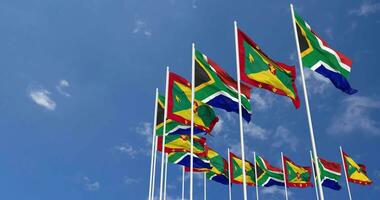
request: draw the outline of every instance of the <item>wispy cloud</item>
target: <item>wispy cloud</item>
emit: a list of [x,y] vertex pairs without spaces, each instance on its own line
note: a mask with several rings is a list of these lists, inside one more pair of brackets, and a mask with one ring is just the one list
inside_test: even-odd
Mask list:
[[38,89],[30,89],[29,93],[29,97],[38,105],[47,109],[48,110],[53,111],[56,109],[56,105],[55,101],[52,100],[50,96],[51,93],[47,90],[42,88]]
[[100,189],[100,183],[97,181],[92,181],[89,177],[85,176],[84,178],[83,176],[83,180],[85,185],[85,189],[89,191],[96,191]]
[[273,137],[275,142],[271,144],[273,145],[271,146],[278,148],[284,146],[288,146],[290,147],[292,151],[296,151],[299,141],[296,136],[295,136],[286,128],[282,126],[277,127],[277,128]]
[[219,118],[219,120],[214,127],[213,132],[214,135],[218,135],[222,132],[224,121],[222,118]]
[[371,14],[374,14],[380,11],[380,3],[376,2],[377,3],[373,3],[370,1],[363,1],[359,7],[355,9],[350,10],[349,13],[350,14],[351,14],[359,16],[367,16]]
[[198,7],[197,4],[197,0],[192,0],[192,8],[195,9]]
[[139,152],[133,148],[134,147],[128,144],[122,144],[124,145],[115,146],[114,148],[121,153],[125,154],[132,158],[135,158],[135,155]]
[[325,31],[324,31],[327,36],[331,39],[333,39],[333,31],[331,27],[327,28],[326,27]]
[[63,90],[65,90],[65,89],[70,87],[70,85],[68,81],[66,80],[60,80],[57,86],[56,87],[57,91],[62,95],[68,97],[72,96],[71,95]]
[[136,184],[141,182],[141,178],[135,178],[129,177],[125,177],[124,180],[125,183],[128,184]]
[[269,137],[267,136],[271,133],[269,131],[256,124],[252,123],[248,123],[250,124],[244,124],[244,133],[256,139],[265,140]]
[[[265,195],[274,196],[276,195],[281,196],[285,196],[285,191],[283,187],[282,188],[276,187],[265,187],[260,190],[261,195],[262,194]],[[290,191],[288,191],[288,196],[292,196],[294,194]]]
[[136,19],[135,22],[134,28],[133,29],[133,33],[136,34],[140,33],[149,38],[150,37],[152,36],[152,33],[147,24],[144,20],[140,19]]
[[[305,69],[304,72],[305,79],[307,80],[307,88],[314,94],[323,94],[329,86],[330,82],[331,81],[318,73],[308,69]],[[298,78],[299,84],[303,84],[302,83],[301,77]]]
[[350,96],[343,100],[343,105],[340,114],[335,115],[331,124],[329,128],[328,127],[328,132],[332,134],[345,134],[350,133],[356,130],[360,131],[360,133],[368,133],[374,135],[379,135],[380,133],[379,122],[371,117],[372,111],[380,109],[380,101],[368,97],[360,96],[354,95],[356,96]]
[[142,122],[135,128],[135,132],[146,138],[146,141],[149,143],[147,144],[151,144],[152,140],[152,123],[146,122]]
[[275,99],[274,95],[268,92],[269,91],[264,91],[256,89],[251,94],[251,100],[253,103],[253,109],[257,110],[258,111],[262,111],[266,110],[272,106]]

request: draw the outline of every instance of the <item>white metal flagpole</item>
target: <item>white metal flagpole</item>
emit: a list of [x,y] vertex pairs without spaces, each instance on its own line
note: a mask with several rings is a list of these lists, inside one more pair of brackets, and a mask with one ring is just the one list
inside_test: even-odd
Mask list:
[[284,161],[283,157],[283,153],[281,151],[281,158],[283,170],[284,182],[285,196],[286,200],[288,200],[287,185],[287,183],[286,178],[287,180]]
[[349,198],[349,200],[352,200],[352,198],[349,184],[347,175],[347,171],[344,158],[342,148],[340,145],[340,151],[342,162],[343,167],[345,176],[345,180],[346,180],[347,187]]
[[164,119],[162,141],[162,145],[161,164],[161,170],[160,185],[160,189],[159,200],[163,200],[163,195],[164,173],[165,155],[165,148],[164,150],[165,145],[166,127],[167,112],[168,96],[169,77],[169,67],[167,67],[166,72],[166,77],[165,96],[165,104],[164,115]]
[[153,174],[153,167],[155,160],[155,155],[154,157],[155,151],[155,144],[156,132],[157,114],[157,108],[158,92],[158,88],[156,88],[155,101],[154,117],[153,124],[152,142],[151,157],[150,173],[149,186],[149,195],[148,199],[152,200],[152,191],[154,186],[153,181],[153,176],[155,176],[155,174]]
[[240,64],[239,57],[238,40],[237,23],[238,22],[234,21],[235,42],[236,60],[237,77],[238,89],[239,112],[239,119],[240,133],[241,153],[243,165],[242,163],[242,168],[243,174],[242,172],[243,178],[243,190],[244,200],[247,200],[247,189],[246,180],[245,161],[245,157],[244,142],[243,123],[242,115],[241,96],[241,92],[240,73]]
[[168,155],[169,154],[165,153],[165,169],[164,184],[164,190],[163,199],[166,200],[166,195],[167,197],[166,193],[167,185],[167,176],[168,160]]
[[254,154],[254,162],[255,176],[256,193],[256,200],[259,200],[258,184],[257,177],[257,165],[256,156],[256,152],[252,153]]
[[151,199],[152,200],[154,199],[155,191],[155,185],[156,169],[157,151],[157,147],[158,137],[155,137],[154,157],[153,170],[152,184],[152,188]]
[[184,200],[185,186],[184,188],[185,182],[185,166],[183,166],[182,169],[182,200]]
[[318,192],[317,181],[315,177],[316,176],[315,173],[315,167],[319,167],[318,164],[318,163],[313,162],[313,159],[312,152],[310,149],[310,157],[312,166],[312,170],[314,182],[316,195],[317,200],[319,200],[319,196]]
[[[299,44],[297,32],[293,6],[294,5],[290,4],[292,17],[293,23],[294,34],[296,42],[298,58],[300,71],[301,73],[302,84],[304,92],[304,96],[306,109],[308,121],[310,136],[311,139],[313,156],[314,160],[318,160],[316,145],[314,135],[312,122],[310,110],[309,105],[308,96],[305,79],[304,76],[302,60],[300,53],[300,49]],[[320,171],[318,167],[317,166],[316,171],[316,172],[318,180],[318,185],[320,196],[319,196],[321,200],[324,200],[324,196],[322,187],[320,183],[321,183],[320,178]]]
[[229,180],[228,178],[229,182],[228,186],[229,190],[229,200],[232,200],[232,196],[231,185],[231,172],[230,157],[230,151],[228,147],[228,169],[229,175],[228,173]]
[[194,106],[195,94],[194,90],[195,80],[195,45],[196,44],[192,43],[192,67],[191,88],[192,92],[191,97],[191,137],[191,146],[190,165],[190,200],[193,200],[193,147],[194,125]]
[[204,172],[204,200],[207,200],[207,192],[206,179],[206,172]]

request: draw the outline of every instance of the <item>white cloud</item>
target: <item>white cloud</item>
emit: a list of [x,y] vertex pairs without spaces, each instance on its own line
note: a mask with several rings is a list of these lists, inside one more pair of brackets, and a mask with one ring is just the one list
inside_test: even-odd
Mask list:
[[131,145],[127,144],[122,144],[124,145],[116,146],[115,145],[115,149],[119,151],[121,153],[127,154],[129,157],[134,158],[135,156],[135,155],[139,152],[135,150]]
[[325,29],[325,34],[331,39],[333,39],[333,32],[331,27]]
[[380,3],[373,3],[369,1],[363,1],[360,6],[359,8],[355,9],[349,11],[349,14],[353,14],[359,16],[367,16],[371,14],[374,14],[380,11]]
[[[314,94],[320,94],[324,93],[327,88],[329,87],[330,82],[331,81],[318,73],[308,69],[304,69],[304,74],[308,91],[310,91]],[[302,85],[302,81],[300,76],[298,79],[300,85]]]
[[141,19],[136,19],[135,21],[135,25],[133,31],[134,34],[136,34],[140,33],[146,36],[146,37],[150,37],[152,36],[152,32],[151,31],[148,27],[147,23]]
[[152,133],[153,135],[152,128],[152,123],[146,122],[142,122],[136,127],[135,131],[139,134],[145,137],[149,145],[150,143],[151,145],[152,139]]
[[197,0],[192,0],[192,8],[196,9],[198,7],[197,4]]
[[219,120],[214,127],[213,132],[214,135],[219,135],[222,131],[223,127],[224,128],[223,126],[224,120],[220,118],[219,119]]
[[62,95],[68,97],[72,96],[68,93],[64,91],[64,89],[70,87],[70,85],[68,81],[66,80],[60,80],[57,86],[56,87],[57,91]]
[[269,131],[263,128],[258,125],[253,123],[248,123],[250,124],[244,124],[244,133],[256,139],[265,140],[268,138],[269,132]]
[[286,128],[282,126],[278,126],[276,130],[274,136],[274,143],[272,143],[272,146],[277,148],[287,145],[285,146],[290,146],[291,150],[296,151],[296,149],[298,145],[298,139]]
[[91,191],[96,191],[100,189],[100,183],[97,181],[92,181],[89,177],[85,176],[84,178],[83,176],[83,180],[85,185],[86,190]]
[[275,99],[273,94],[267,91],[264,91],[257,89],[251,93],[251,100],[253,103],[253,110],[263,111],[266,110],[272,106]]
[[[274,195],[278,195],[285,196],[285,192],[284,187],[276,187],[272,186],[274,187],[264,187],[260,190],[259,191],[264,195],[269,195],[273,196]],[[292,196],[292,192],[288,190],[288,196]]]
[[350,96],[343,100],[343,110],[340,115],[336,115],[333,119],[332,123],[328,129],[328,132],[332,134],[345,134],[350,133],[356,130],[361,133],[369,133],[373,135],[379,135],[380,133],[379,123],[371,117],[371,111],[380,109],[380,101],[372,99],[368,97],[360,96],[354,95],[356,96]]
[[31,89],[29,93],[30,98],[38,105],[43,107],[51,111],[54,111],[56,107],[56,103],[49,97],[50,93],[48,90],[44,89]]
[[125,177],[124,180],[125,183],[128,184],[136,184],[141,182],[141,178],[137,178]]

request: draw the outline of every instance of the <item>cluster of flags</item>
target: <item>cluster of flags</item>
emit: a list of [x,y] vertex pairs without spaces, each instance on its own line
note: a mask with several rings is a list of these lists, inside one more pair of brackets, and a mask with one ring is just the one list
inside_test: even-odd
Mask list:
[[[200,133],[212,134],[213,129],[219,119],[214,110],[218,109],[238,113],[240,117],[240,124],[243,119],[249,123],[251,119],[252,109],[250,100],[251,87],[262,88],[276,94],[288,97],[297,110],[300,106],[300,101],[295,83],[296,77],[296,71],[295,67],[276,61],[270,57],[245,33],[235,25],[235,35],[238,77],[236,81],[218,64],[201,52],[193,47],[193,71],[191,83],[177,74],[168,70],[165,96],[156,94],[156,103],[155,124],[153,138],[155,143],[152,148],[152,166],[155,166],[156,151],[163,153],[162,162],[166,155],[167,162],[183,166],[185,172],[205,173],[206,178],[225,185],[237,184],[260,187],[282,186],[286,188],[291,187],[303,188],[313,186],[311,180],[314,179],[314,184],[337,190],[342,189],[339,183],[342,169],[345,173],[347,182],[367,185],[373,183],[367,176],[365,166],[357,163],[345,153],[341,151],[343,165],[317,157],[308,105],[307,94],[305,98],[313,147],[313,154],[311,154],[311,166],[302,166],[281,154],[282,166],[278,168],[273,166],[262,157],[254,154],[254,162],[246,161],[242,144],[242,158],[229,151],[227,160],[205,143],[207,138],[194,135]],[[297,14],[292,11],[295,35],[299,56],[300,66],[308,68],[328,78],[336,88],[350,95],[358,92],[351,87],[347,79],[351,69],[352,61],[341,53],[333,49],[313,31],[309,25]],[[151,175],[149,199],[154,199],[154,181],[155,169],[151,168]],[[161,177],[160,200],[166,196],[162,194],[163,167],[165,163],[161,162]],[[190,199],[192,199],[192,189],[190,189]],[[244,145],[241,127],[241,137]],[[304,81],[303,72],[300,72]],[[323,200],[323,191],[320,196]],[[306,87],[304,83],[304,91]]]

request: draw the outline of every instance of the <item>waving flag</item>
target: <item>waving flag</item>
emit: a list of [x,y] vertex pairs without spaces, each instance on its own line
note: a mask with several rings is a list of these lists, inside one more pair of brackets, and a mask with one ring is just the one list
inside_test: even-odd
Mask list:
[[346,176],[348,177],[348,181],[354,183],[363,185],[367,185],[372,184],[372,180],[370,180],[367,174],[365,165],[361,164],[357,164],[353,159],[344,152],[343,153],[344,163],[346,170]]
[[336,162],[329,161],[319,158],[319,162],[318,164],[320,169],[320,173],[321,173],[320,179],[322,183],[322,186],[327,187],[334,190],[340,190],[341,188],[340,183],[339,185],[339,180],[341,176],[341,165],[338,163],[334,163]]
[[[207,156],[206,156],[209,161],[212,168],[211,169],[205,168],[207,169],[203,168],[200,169],[194,168],[194,172],[207,172],[206,175],[209,180],[213,180],[220,183],[224,184],[228,184],[228,165],[227,161],[214,150],[207,146],[206,145],[207,151]],[[191,170],[187,167],[186,169],[185,167],[185,171],[188,172]]]
[[[170,119],[166,119],[166,135],[173,134],[190,134],[190,126],[185,124],[180,123]],[[165,101],[165,97],[161,95],[160,94],[158,99],[157,106],[157,117],[156,130],[156,134],[157,136],[161,136],[163,134],[164,116]],[[202,130],[198,128],[194,128],[194,133],[198,133],[202,132]]]
[[256,87],[263,88],[277,94],[289,97],[292,101],[295,107],[299,109],[300,103],[299,98],[297,93],[297,89],[295,84],[296,74],[295,68],[273,60],[262,51],[256,43],[245,34],[245,33],[238,29],[238,44],[240,65],[241,77],[242,80]]
[[[191,167],[190,166],[191,153],[187,152],[173,152],[168,154],[168,162],[180,165],[187,167]],[[202,156],[198,156],[194,154],[193,155],[193,167],[194,169],[203,170],[210,170],[211,168],[210,162],[209,161],[206,157]]]
[[[191,140],[189,135],[169,135],[165,137],[165,151],[166,153],[177,152],[191,152]],[[201,156],[206,156],[207,154],[207,149],[205,145],[206,141],[207,140],[203,137],[199,137],[194,135],[193,147],[194,154]],[[158,136],[158,142],[157,149],[158,151],[162,151],[162,136]]]
[[[231,179],[231,183],[239,184],[243,184],[243,171],[242,169],[243,163],[242,159],[238,157],[234,154],[231,151],[230,154],[230,169],[231,169],[230,173]],[[256,185],[255,184],[255,176],[254,165],[248,161],[245,161],[246,180],[246,184],[252,186]]]
[[[213,61],[205,55],[200,52],[196,50],[195,53],[195,95],[197,99],[214,107],[223,109],[229,112],[239,112],[238,105],[238,97],[237,82],[226,72]],[[242,107],[242,114],[244,119],[249,122],[251,118],[251,107],[249,99],[250,99],[250,88],[242,83],[241,88],[242,93],[241,97]]]
[[296,164],[288,158],[285,156],[283,156],[284,167],[285,173],[285,177],[286,183],[288,187],[306,187],[311,186],[311,184],[310,180],[312,172],[310,167],[300,166]]
[[[169,75],[169,81],[168,104],[168,118],[173,120],[187,125],[191,125],[191,93],[191,84],[187,80],[183,78],[178,75],[171,72]],[[217,122],[219,120],[214,111],[213,108],[195,99],[194,104],[194,126],[208,133],[210,133]]]
[[284,184],[284,177],[283,170],[272,166],[265,160],[261,157],[256,155],[256,159],[257,179],[257,184],[260,186],[269,187],[274,185],[283,186]]
[[354,94],[358,90],[352,89],[347,79],[351,70],[352,62],[350,59],[338,51],[331,48],[328,43],[319,37],[311,28],[299,15],[295,13],[296,28],[298,37],[298,40],[303,66],[309,68],[314,71],[324,76],[329,79],[333,83],[335,87],[348,94]]

